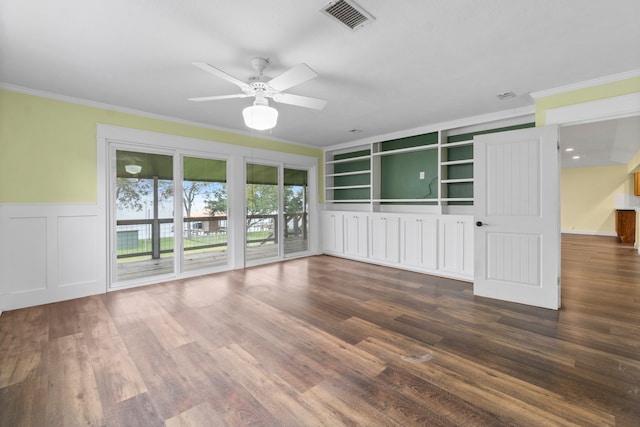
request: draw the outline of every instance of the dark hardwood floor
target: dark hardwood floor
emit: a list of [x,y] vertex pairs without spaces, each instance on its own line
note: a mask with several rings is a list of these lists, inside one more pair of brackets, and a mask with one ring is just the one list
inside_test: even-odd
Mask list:
[[0,426],[227,426],[267,425],[272,426],[370,426],[611,425],[640,426],[640,256],[628,245],[617,244],[615,238],[568,235],[563,236],[562,309],[557,312],[474,297],[467,283],[324,256],[296,260],[2,313],[0,320]]

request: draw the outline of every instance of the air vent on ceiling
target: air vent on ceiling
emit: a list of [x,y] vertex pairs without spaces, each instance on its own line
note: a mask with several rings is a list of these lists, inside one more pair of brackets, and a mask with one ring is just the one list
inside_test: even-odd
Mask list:
[[375,18],[359,6],[352,0],[341,0],[337,1],[331,2],[320,11],[355,31],[372,22]]

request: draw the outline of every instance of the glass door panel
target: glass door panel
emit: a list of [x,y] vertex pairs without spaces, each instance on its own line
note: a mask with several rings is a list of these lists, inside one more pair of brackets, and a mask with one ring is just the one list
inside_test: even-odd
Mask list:
[[270,258],[279,257],[278,232],[279,197],[278,178],[278,167],[258,164],[247,163],[246,168],[246,235],[245,258],[247,262]]
[[174,201],[173,156],[165,155],[116,150],[116,178],[114,195],[116,218],[115,241],[116,249],[114,281],[119,282],[174,273],[174,226],[173,221]]
[[309,250],[308,205],[308,171],[289,168],[284,168],[284,252],[285,256],[289,254],[294,254],[300,252],[306,252]]
[[226,265],[228,261],[227,206],[226,161],[191,157],[183,157],[183,271],[190,271],[207,268]]

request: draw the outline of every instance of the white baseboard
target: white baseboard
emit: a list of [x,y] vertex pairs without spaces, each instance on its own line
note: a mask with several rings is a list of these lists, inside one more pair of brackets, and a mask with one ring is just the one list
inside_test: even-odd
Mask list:
[[561,230],[561,233],[566,234],[578,234],[585,235],[602,236],[615,237],[618,235],[614,232],[603,232],[599,231],[579,230]]

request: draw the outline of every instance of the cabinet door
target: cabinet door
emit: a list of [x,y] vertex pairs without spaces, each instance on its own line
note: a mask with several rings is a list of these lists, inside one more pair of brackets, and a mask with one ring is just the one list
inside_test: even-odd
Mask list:
[[616,210],[616,232],[622,243],[635,243],[636,225],[636,212],[632,210]]
[[349,213],[344,215],[344,254],[357,257],[367,257],[367,214],[361,214]]
[[460,229],[461,235],[458,237],[461,245],[460,249],[460,259],[459,272],[464,275],[473,277],[474,271],[474,225],[473,218],[460,219]]
[[341,213],[331,212],[324,212],[322,216],[323,220],[322,226],[323,246],[323,250],[325,253],[336,254],[343,254],[343,216]]
[[441,217],[439,229],[439,269],[445,272],[454,273],[469,276],[473,276],[473,223],[472,218],[451,217],[451,218]]
[[399,218],[394,216],[381,215],[375,215],[370,218],[370,257],[377,260],[396,263],[399,262]]
[[401,263],[409,266],[432,270],[437,269],[437,227],[438,221],[434,218],[430,218],[426,217],[404,217],[401,221]]

